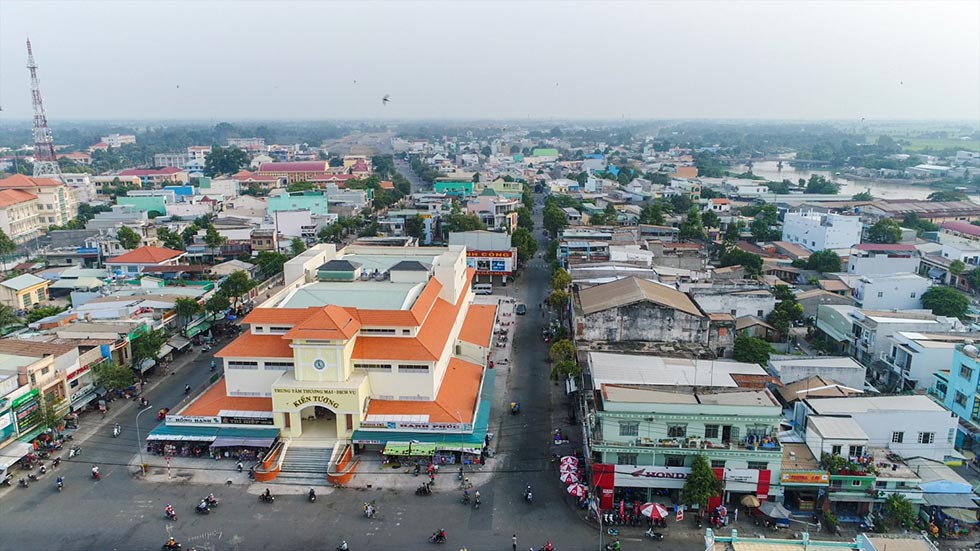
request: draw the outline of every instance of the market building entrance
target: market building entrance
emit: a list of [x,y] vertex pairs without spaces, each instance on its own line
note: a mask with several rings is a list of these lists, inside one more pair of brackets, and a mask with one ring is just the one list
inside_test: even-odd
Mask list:
[[300,437],[301,441],[309,438],[326,439],[334,439],[338,438],[337,414],[330,409],[320,405],[313,405],[302,409],[300,414],[301,418],[302,431]]

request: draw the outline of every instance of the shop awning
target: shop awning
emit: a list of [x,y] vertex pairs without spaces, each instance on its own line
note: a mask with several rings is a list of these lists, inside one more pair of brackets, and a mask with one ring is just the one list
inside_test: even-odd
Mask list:
[[147,436],[147,440],[152,441],[184,441],[211,442],[216,439],[219,430],[217,427],[175,426],[160,425]]
[[279,434],[279,429],[273,428],[251,429],[231,427],[195,426],[175,426],[161,425],[155,429],[148,435],[147,440],[164,441],[184,441],[213,442],[212,447],[244,446],[259,447],[270,447],[275,439]]
[[967,509],[980,509],[974,500],[978,495],[970,493],[923,493],[923,500],[925,504],[934,506]]
[[186,332],[188,338],[192,338],[200,333],[207,331],[211,326],[211,322],[204,322],[187,329]]
[[138,371],[141,373],[145,372],[156,365],[156,360],[148,358],[143,360],[139,367]]
[[97,398],[97,394],[94,390],[83,397],[76,401],[71,404],[71,408],[74,412],[86,406],[90,403]]
[[419,456],[432,455],[436,450],[436,445],[431,443],[413,442],[408,443],[404,442],[390,442],[386,444],[383,452],[385,455],[400,456],[421,455]]
[[181,336],[177,335],[170,339],[169,344],[174,349],[179,351],[184,349],[190,345],[190,340]]
[[967,523],[976,523],[978,519],[977,511],[958,508],[949,508],[943,509],[943,513],[948,516]]
[[272,446],[275,440],[275,436],[263,438],[229,437],[217,436],[211,445],[210,448],[231,447],[251,447],[268,448]]
[[33,447],[30,443],[15,441],[1,449],[0,450],[0,470],[5,470],[17,462],[33,449]]
[[157,355],[157,359],[161,359],[165,357],[173,351],[173,347],[165,343],[161,348]]

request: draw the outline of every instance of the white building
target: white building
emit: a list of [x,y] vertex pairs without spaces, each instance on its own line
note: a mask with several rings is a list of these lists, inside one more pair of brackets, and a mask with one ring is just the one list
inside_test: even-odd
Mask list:
[[75,191],[76,198],[79,203],[87,203],[96,202],[97,189],[89,174],[85,173],[62,173],[63,180],[67,185]]
[[136,139],[135,135],[110,134],[110,135],[101,137],[101,141],[111,148],[119,147],[125,144],[136,144]]
[[917,272],[920,262],[919,253],[913,244],[887,244],[863,243],[852,249],[848,257],[847,272],[856,275],[867,276],[889,274],[912,273]]
[[933,382],[933,375],[936,371],[949,369],[952,364],[955,347],[969,340],[976,340],[979,336],[974,333],[922,333],[901,331],[894,333],[887,338],[891,348],[884,361],[891,369],[899,389],[918,390],[928,389]]
[[833,380],[847,387],[859,390],[864,388],[866,372],[866,368],[850,357],[842,356],[797,357],[793,356],[772,356],[768,363],[768,369],[771,374],[779,379],[784,385],[817,376]]
[[861,242],[862,224],[859,216],[846,216],[832,213],[806,212],[789,212],[785,215],[783,227],[783,240],[799,244],[812,251],[828,249],[847,249]]
[[727,313],[737,318],[745,316],[753,316],[764,318],[769,315],[775,307],[776,299],[769,290],[762,288],[744,288],[721,286],[713,286],[706,288],[692,289],[690,294],[695,303],[706,313]]
[[821,319],[825,312],[838,309],[848,309],[848,316],[851,323],[849,339],[851,354],[866,366],[877,360],[884,360],[891,351],[891,343],[888,337],[900,331],[929,332],[937,333],[963,330],[963,325],[957,319],[937,316],[927,311],[902,311],[896,312],[855,309],[851,307],[829,306],[821,306],[818,311],[818,329],[821,325]]
[[854,290],[854,298],[858,306],[865,309],[878,310],[908,310],[921,308],[921,296],[933,285],[931,280],[912,273],[897,273],[899,274],[870,276],[860,277]]
[[[832,398],[808,398],[797,403],[794,418],[798,426],[809,426],[814,416],[823,417],[824,423],[842,419],[850,419],[867,436],[867,446],[871,448],[883,448],[904,458],[921,457],[941,461],[952,455],[958,417],[927,396],[921,395],[906,396],[887,396]],[[822,450],[817,450],[814,457],[819,457]],[[841,455],[849,451],[841,448]],[[808,446],[811,440],[808,433]]]

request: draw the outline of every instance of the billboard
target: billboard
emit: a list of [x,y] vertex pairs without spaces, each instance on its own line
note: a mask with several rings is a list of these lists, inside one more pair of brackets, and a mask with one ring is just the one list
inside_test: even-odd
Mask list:
[[478,275],[509,275],[515,271],[517,262],[516,249],[512,249],[505,251],[490,251],[468,250],[466,262],[468,268],[475,269]]

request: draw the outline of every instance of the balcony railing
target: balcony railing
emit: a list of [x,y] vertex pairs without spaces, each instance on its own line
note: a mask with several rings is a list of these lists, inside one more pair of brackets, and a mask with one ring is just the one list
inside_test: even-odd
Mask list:
[[640,438],[624,441],[611,441],[593,440],[593,446],[632,447],[669,449],[704,450],[729,450],[752,451],[781,451],[781,445],[772,437],[751,443],[746,440],[714,441],[707,439],[692,439],[682,438],[660,439]]

